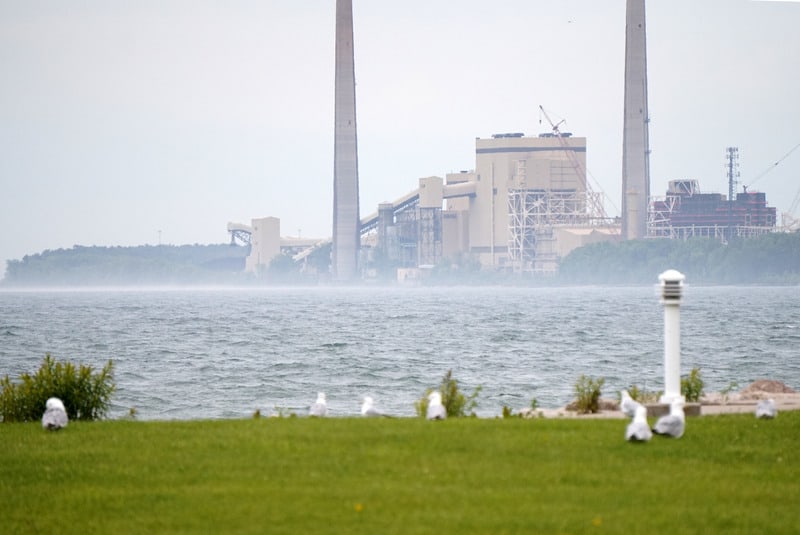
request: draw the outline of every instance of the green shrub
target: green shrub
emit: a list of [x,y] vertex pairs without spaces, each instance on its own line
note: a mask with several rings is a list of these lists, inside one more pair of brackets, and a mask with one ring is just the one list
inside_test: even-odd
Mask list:
[[[452,377],[452,370],[448,370],[443,378],[439,388],[442,398],[442,403],[445,408],[448,417],[461,417],[470,415],[474,415],[473,409],[477,406],[477,398],[481,390],[480,386],[476,387],[474,391],[468,396],[462,393],[459,389],[457,380]],[[422,418],[426,416],[428,404],[429,404],[428,396],[434,389],[427,389],[421,399],[415,402],[415,409],[418,416]]]
[[46,400],[51,397],[59,397],[64,404],[69,418],[73,420],[96,420],[105,416],[110,404],[110,398],[115,389],[113,378],[113,364],[110,360],[99,373],[94,373],[91,367],[83,365],[77,367],[69,361],[57,362],[47,353],[38,371],[34,374],[23,373],[17,382],[12,382],[7,375],[0,380],[0,418],[4,422],[38,421],[45,410]]
[[599,400],[601,393],[601,389],[604,384],[604,378],[594,379],[582,374],[579,378],[575,385],[576,401],[576,408],[578,412],[582,414],[591,413],[597,413],[599,410]]
[[703,394],[704,383],[701,377],[700,369],[695,367],[691,371],[688,377],[681,377],[681,393],[687,402],[697,402]]

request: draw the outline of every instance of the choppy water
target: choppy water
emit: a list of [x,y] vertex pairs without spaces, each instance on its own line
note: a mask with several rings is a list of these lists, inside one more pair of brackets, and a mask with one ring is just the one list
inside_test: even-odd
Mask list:
[[[140,419],[176,419],[249,417],[257,408],[266,415],[278,409],[303,413],[319,391],[326,391],[331,415],[357,415],[362,395],[371,394],[380,408],[397,415],[414,415],[413,403],[450,368],[466,393],[480,384],[478,415],[499,415],[503,405],[521,409],[535,397],[542,407],[559,407],[574,398],[573,387],[580,374],[604,378],[606,395],[634,383],[649,390],[663,389],[663,310],[654,287],[620,288],[458,288],[364,288],[139,290],[0,292],[0,375],[36,371],[46,353],[99,368],[112,358],[117,386],[110,417],[120,417],[134,406]],[[800,287],[687,287],[681,309],[681,373],[700,366],[707,391],[724,389],[735,381],[742,387],[759,378],[778,379],[800,389]]]

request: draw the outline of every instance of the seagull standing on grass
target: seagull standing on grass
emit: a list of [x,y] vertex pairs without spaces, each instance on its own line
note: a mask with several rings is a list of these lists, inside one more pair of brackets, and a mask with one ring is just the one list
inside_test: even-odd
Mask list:
[[640,405],[636,408],[634,418],[627,427],[625,436],[627,441],[640,442],[649,441],[652,437],[652,432],[647,421],[647,410],[644,406]]
[[775,403],[773,399],[766,399],[758,402],[755,413],[755,417],[762,419],[774,419],[777,415],[777,409]]
[[309,416],[318,417],[325,417],[327,414],[327,409],[326,396],[324,392],[319,392],[315,403],[310,406],[309,411]]
[[441,392],[435,391],[428,394],[429,405],[428,403],[426,418],[429,420],[444,420],[447,416],[445,408],[442,403]]
[[389,416],[375,408],[373,398],[370,396],[364,396],[361,408],[361,414],[366,417],[389,417]]
[[626,415],[632,418],[636,416],[637,408],[641,406],[641,404],[633,399],[632,398],[627,390],[622,390],[620,393],[621,397],[620,410]]
[[685,403],[682,398],[677,398],[672,401],[670,405],[670,413],[660,417],[657,421],[655,427],[651,430],[656,434],[663,435],[676,438],[680,438],[684,433],[685,427],[685,417],[683,409]]
[[68,422],[68,418],[64,404],[59,398],[51,397],[46,402],[46,409],[42,417],[42,425],[44,429],[55,431],[67,426]]

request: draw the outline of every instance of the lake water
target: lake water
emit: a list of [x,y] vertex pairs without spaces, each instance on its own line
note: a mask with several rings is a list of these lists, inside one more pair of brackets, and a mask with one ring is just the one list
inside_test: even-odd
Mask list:
[[[358,415],[361,397],[371,394],[379,408],[398,416],[415,414],[413,404],[428,387],[435,387],[449,368],[466,394],[480,385],[478,416],[500,415],[504,404],[518,410],[536,398],[540,407],[559,407],[574,399],[574,385],[580,374],[605,378],[604,395],[612,398],[617,390],[634,384],[652,391],[663,389],[663,309],[655,287],[505,288],[323,288],[0,291],[0,376],[36,371],[46,353],[100,369],[108,359],[114,360],[116,388],[110,417],[121,417],[134,407],[140,420],[250,417],[257,408],[265,415],[278,411],[304,414],[318,391],[326,391],[331,416]],[[681,307],[681,374],[699,366],[708,391],[721,390],[736,382],[741,388],[760,378],[778,379],[798,390],[800,383],[800,287],[687,287]]]

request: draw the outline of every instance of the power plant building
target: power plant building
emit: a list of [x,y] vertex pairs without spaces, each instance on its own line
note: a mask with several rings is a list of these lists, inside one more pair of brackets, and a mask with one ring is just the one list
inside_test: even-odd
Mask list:
[[245,225],[229,223],[228,228],[229,232],[237,231],[249,233],[250,254],[245,258],[245,271],[255,273],[267,269],[272,260],[281,254],[280,220],[275,217],[253,218],[249,227]]
[[548,134],[537,137],[526,137],[520,133],[494,135],[488,139],[476,139],[476,166],[477,180],[476,195],[469,211],[470,253],[478,256],[481,265],[508,268],[516,272],[537,271],[554,271],[557,258],[552,231],[555,226],[583,225],[588,222],[585,167],[586,155],[586,139],[563,134],[559,136]]
[[252,226],[229,224],[232,238],[246,236],[251,248],[246,270],[257,271],[278,254],[291,254],[296,262],[308,257],[312,249],[332,243],[330,273],[332,281],[348,282],[382,269],[396,268],[405,278],[443,263],[478,262],[482,269],[512,273],[555,274],[560,260],[574,249],[594,242],[625,239],[752,236],[772,231],[775,227],[775,209],[767,206],[765,194],[745,191],[734,196],[736,148],[728,148],[729,196],[701,193],[695,180],[675,180],[664,197],[650,197],[645,0],[626,0],[626,23],[621,217],[612,220],[606,216],[600,192],[593,192],[587,183],[587,139],[562,132],[548,119],[553,131],[535,136],[513,133],[495,134],[488,138],[475,138],[475,169],[440,176],[419,177],[418,188],[392,202],[380,203],[375,213],[360,218],[353,36],[352,0],[336,0],[336,25],[333,233],[330,241],[314,240],[301,252],[298,238],[293,244],[279,237],[279,220],[270,217],[252,221]]
[[648,237],[687,239],[693,237],[709,237],[725,241],[738,237],[754,237],[775,231],[777,220],[776,208],[767,206],[766,193],[750,191],[744,185],[742,193],[735,193],[737,180],[740,176],[738,166],[739,154],[738,147],[727,147],[726,152],[726,166],[728,178],[728,193],[727,197],[719,193],[701,193],[698,180],[670,180],[667,192],[664,196],[655,196],[650,199],[648,214]]
[[573,249],[590,242],[617,238],[620,229],[596,211],[600,197],[586,187],[586,139],[563,133],[526,137],[521,132],[476,139],[476,165],[474,170],[448,174],[444,180],[438,176],[419,179],[419,189],[393,203],[381,203],[378,214],[362,219],[363,229],[378,228],[377,246],[382,257],[397,261],[404,268],[433,266],[444,260],[467,256],[478,261],[483,269],[523,273],[555,273],[559,259]]
[[776,230],[777,219],[776,208],[768,206],[766,196],[763,192],[744,191],[728,197],[720,193],[701,193],[698,180],[671,180],[665,195],[653,197],[650,202],[648,230],[649,237],[658,238],[685,239],[696,237],[707,237],[726,241],[736,237],[752,237],[770,233]]

